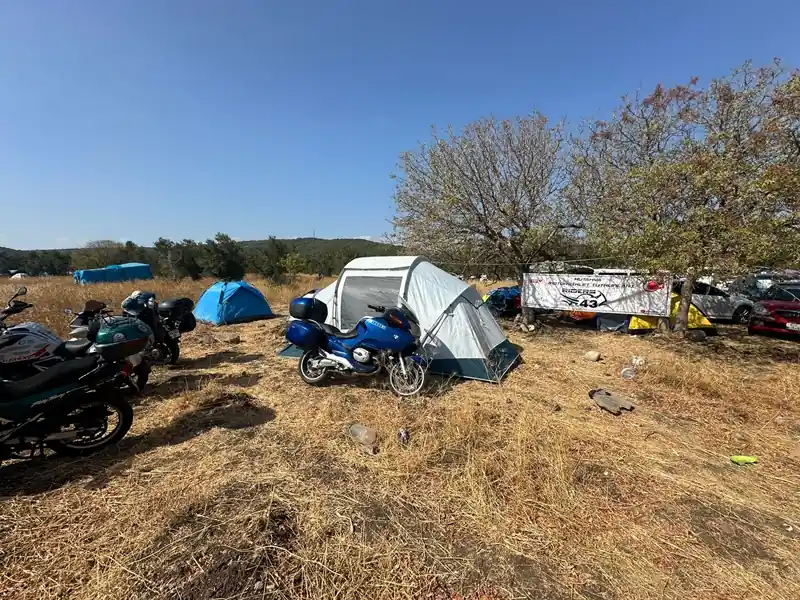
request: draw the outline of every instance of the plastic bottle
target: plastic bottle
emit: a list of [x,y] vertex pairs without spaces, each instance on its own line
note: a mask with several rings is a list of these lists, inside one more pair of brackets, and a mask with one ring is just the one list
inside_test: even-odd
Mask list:
[[356,423],[346,427],[346,434],[354,440],[368,447],[374,446],[377,439],[376,431],[364,425]]

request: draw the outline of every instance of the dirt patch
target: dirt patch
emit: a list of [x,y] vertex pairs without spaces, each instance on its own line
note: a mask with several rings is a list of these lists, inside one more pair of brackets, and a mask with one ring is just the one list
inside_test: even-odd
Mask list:
[[273,497],[272,490],[265,487],[235,483],[221,489],[216,495],[193,504],[184,513],[174,517],[166,529],[140,559],[144,564],[142,575],[145,580],[139,590],[141,598],[167,597],[196,600],[230,597],[257,597],[260,590],[292,589],[295,583],[291,554],[297,535],[296,517],[292,510]]
[[769,542],[766,538],[765,525],[777,521],[772,517],[767,517],[746,509],[735,509],[718,504],[703,504],[693,500],[685,502],[689,510],[688,519],[691,533],[701,542],[717,555],[731,560],[739,564],[745,565],[757,560],[773,561],[777,559],[769,547]]

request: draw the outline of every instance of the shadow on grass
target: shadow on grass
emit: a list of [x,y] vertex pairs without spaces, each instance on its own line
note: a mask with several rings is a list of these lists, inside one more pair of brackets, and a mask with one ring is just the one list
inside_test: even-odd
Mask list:
[[133,399],[142,399],[150,397],[170,397],[178,393],[201,389],[212,382],[223,385],[229,385],[244,388],[255,386],[261,378],[260,374],[250,374],[246,373],[240,374],[198,373],[179,373],[171,376],[162,381],[154,381],[146,387],[142,395]]
[[215,427],[236,430],[258,426],[274,420],[276,414],[273,409],[256,405],[251,397],[244,393],[222,393],[210,399],[201,406],[178,416],[165,425],[140,434],[126,437],[117,446],[89,457],[77,459],[52,455],[14,462],[0,468],[0,495],[36,494],[59,488],[73,481],[91,477],[87,487],[94,489],[101,488],[114,478],[121,475],[129,468],[135,456],[163,446],[177,445],[192,439]]
[[175,365],[169,367],[169,371],[174,371],[198,369],[210,368],[222,364],[247,364],[264,358],[264,354],[249,354],[237,351],[229,350],[225,350],[195,358],[183,358]]

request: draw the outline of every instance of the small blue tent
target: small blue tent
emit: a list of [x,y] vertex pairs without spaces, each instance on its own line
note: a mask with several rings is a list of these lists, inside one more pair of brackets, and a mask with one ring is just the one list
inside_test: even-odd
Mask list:
[[194,310],[194,315],[197,320],[217,325],[231,324],[270,318],[274,316],[267,301],[259,290],[245,281],[235,282],[216,282],[201,295]]
[[138,280],[148,280],[153,278],[152,272],[149,264],[137,263],[127,263],[118,265],[110,265],[104,268],[79,270],[75,271],[73,276],[76,283],[84,284],[106,282],[120,282]]

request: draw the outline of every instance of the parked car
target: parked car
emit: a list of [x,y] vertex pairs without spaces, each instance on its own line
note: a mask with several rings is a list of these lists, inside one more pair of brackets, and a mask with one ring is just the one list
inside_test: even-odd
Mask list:
[[[745,324],[749,322],[754,302],[741,294],[731,294],[707,283],[695,282],[693,289],[692,302],[705,313],[709,319],[720,320],[732,320],[738,323]],[[681,294],[682,281],[676,281],[673,286],[673,292]]]
[[800,335],[800,285],[795,284],[791,286],[771,286],[759,301],[754,305],[748,329],[749,333],[767,332]]

